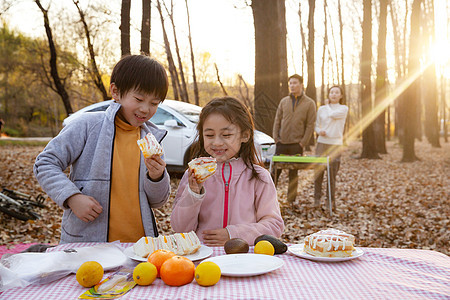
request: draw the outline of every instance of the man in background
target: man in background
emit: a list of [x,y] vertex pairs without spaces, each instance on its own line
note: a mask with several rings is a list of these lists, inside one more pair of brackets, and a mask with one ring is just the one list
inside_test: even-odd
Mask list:
[[[276,150],[275,155],[285,154],[288,155],[303,155],[303,150],[308,144],[313,134],[316,115],[316,107],[315,102],[304,93],[303,80],[302,76],[295,74],[288,78],[290,95],[283,98],[280,102],[277,110],[273,128],[273,137],[276,143]],[[297,195],[298,179],[298,171],[290,168],[289,173],[288,202],[293,203]],[[281,170],[277,170],[275,175],[277,183]]]

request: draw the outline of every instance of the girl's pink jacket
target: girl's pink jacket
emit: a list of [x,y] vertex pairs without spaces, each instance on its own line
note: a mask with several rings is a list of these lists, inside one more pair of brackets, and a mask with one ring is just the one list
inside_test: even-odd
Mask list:
[[231,238],[242,238],[250,245],[254,245],[254,239],[263,234],[268,234],[279,238],[284,231],[284,223],[280,211],[276,190],[269,172],[260,166],[254,165],[261,179],[251,179],[251,170],[244,163],[241,158],[230,160],[231,174],[228,191],[228,216],[224,221],[226,202],[226,189],[222,169],[223,163],[218,164],[216,173],[204,182],[205,192],[201,195],[193,193],[188,187],[188,171],[186,171],[180,183],[175,199],[171,216],[171,226],[175,232],[188,232],[194,230],[202,242],[203,238],[202,231],[223,228],[225,223]]

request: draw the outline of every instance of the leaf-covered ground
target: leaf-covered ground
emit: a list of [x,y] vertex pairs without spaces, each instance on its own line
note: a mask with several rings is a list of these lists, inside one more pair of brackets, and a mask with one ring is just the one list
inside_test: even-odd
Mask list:
[[[361,143],[356,141],[348,147],[342,158],[341,169],[338,175],[336,193],[337,208],[332,217],[323,209],[313,209],[313,171],[299,171],[299,193],[293,206],[286,201],[287,181],[287,172],[282,173],[278,187],[278,195],[286,228],[282,238],[285,242],[296,243],[306,235],[325,228],[332,227],[344,230],[357,236],[357,246],[370,247],[388,247],[430,249],[450,255],[450,196],[450,144],[442,142],[442,148],[432,148],[426,141],[416,142],[416,155],[422,159],[413,163],[401,163],[402,148],[394,142],[388,142],[388,154],[382,156],[381,160],[356,159],[360,153]],[[46,199],[47,208],[37,210],[42,216],[41,220],[24,222],[10,217],[0,212],[0,244],[12,245],[18,243],[58,243],[60,234],[60,223],[62,212],[51,200]],[[36,156],[44,147],[0,145],[0,182],[3,187],[17,190],[35,196],[42,192],[32,172],[32,167]],[[155,212],[158,219],[158,225],[162,233],[171,233],[170,220],[171,203],[175,195],[179,179],[174,177],[171,182],[172,192],[169,202]]]

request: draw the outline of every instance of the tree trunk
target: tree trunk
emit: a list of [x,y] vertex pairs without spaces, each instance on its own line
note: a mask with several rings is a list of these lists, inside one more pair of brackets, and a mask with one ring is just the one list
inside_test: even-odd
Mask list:
[[304,77],[304,74],[307,72],[304,72],[304,68],[307,64],[305,59],[307,51],[306,42],[306,37],[304,32],[303,27],[301,12],[301,1],[299,1],[299,9],[298,13],[299,17],[300,30],[302,42],[301,56],[302,70],[301,74],[300,75]]
[[[425,134],[430,144],[434,147],[440,147],[439,134],[438,105],[438,99],[436,72],[436,66],[435,62],[431,57],[431,64],[428,65],[423,75],[426,85],[424,85],[425,93]],[[434,6],[431,0],[429,10],[427,10],[425,25],[428,39],[428,49],[431,50],[434,44],[435,40]]]
[[89,73],[93,80],[95,85],[101,93],[103,100],[108,100],[109,97],[105,87],[102,80],[102,77],[98,68],[96,62],[94,47],[91,41],[90,31],[87,24],[84,13],[79,6],[79,1],[73,0],[73,2],[77,8],[80,16],[80,20],[83,26],[86,37],[87,44],[88,48],[90,65]]
[[[341,57],[341,83],[342,89],[344,92],[344,96],[342,100],[342,104],[347,105],[349,109],[348,114],[348,116],[352,115],[351,114],[350,111],[350,107],[347,103],[347,94],[345,82],[345,75],[344,52],[344,48],[343,27],[344,27],[342,19],[342,11],[341,2],[342,1],[338,0],[338,6],[339,28],[340,41]],[[346,144],[347,138],[347,134],[349,131],[350,122],[350,118],[351,117],[347,117],[346,120],[344,130],[344,135],[343,140],[344,144]]]
[[405,77],[406,73],[407,65],[406,67],[407,62],[406,57],[407,59],[407,29],[407,23],[409,11],[409,7],[408,2],[410,0],[405,0],[405,7],[403,32],[403,36],[402,59],[402,64],[403,74]]
[[188,6],[188,0],[185,0],[187,16],[188,28],[188,37],[189,41],[191,58],[192,70],[193,82],[194,90],[195,104],[199,106],[199,91],[197,82],[195,65],[194,60],[194,53],[192,43],[192,38],[190,24],[190,16]]
[[121,48],[122,56],[127,55],[131,53],[130,46],[130,16],[131,0],[122,0],[121,13],[121,23],[120,27],[121,35]]
[[254,90],[255,108],[255,124],[257,129],[264,132],[269,135],[272,135],[273,123],[278,104],[282,97],[288,95],[287,80],[287,61],[286,38],[285,1],[273,0],[266,1],[252,1],[251,5],[253,13],[255,32],[255,86]]
[[50,62],[49,60],[50,68],[50,73],[54,83],[56,92],[58,93],[61,98],[65,108],[67,116],[73,113],[71,105],[69,96],[61,79],[59,76],[57,64],[57,54],[55,44],[53,38],[48,16],[48,10],[44,9],[41,4],[40,0],[35,0],[37,5],[43,14],[44,20],[44,25],[49,45],[50,55]]
[[141,54],[145,55],[150,56],[150,47],[151,25],[151,0],[142,0],[142,13],[141,34]]
[[394,40],[395,65],[395,69],[397,74],[396,79],[400,78],[403,76],[402,69],[402,65],[400,55],[401,46],[400,43],[400,33],[398,30],[399,24],[398,19],[398,15],[394,6],[392,3],[392,0],[389,0],[388,3],[390,9],[390,13],[392,26],[392,32]]
[[413,78],[411,83],[405,91],[405,97],[402,98],[401,113],[404,114],[402,127],[404,131],[403,148],[403,153],[402,162],[410,162],[418,160],[417,156],[415,154],[415,150],[414,145],[416,134],[418,120],[417,117],[417,112],[420,92],[420,88],[418,76],[416,76],[420,71],[420,64],[419,60],[420,54],[420,23],[419,25],[421,5],[422,0],[414,0],[412,5],[411,20],[410,40],[409,47],[410,47],[408,61],[408,77]]
[[360,72],[361,82],[362,117],[361,121],[364,127],[363,131],[362,140],[363,147],[362,148],[361,158],[377,159],[381,158],[378,155],[375,142],[375,138],[372,121],[370,121],[372,112],[371,87],[371,70],[372,48],[372,28],[371,24],[372,20],[371,16],[372,14],[371,0],[363,0],[363,15],[364,13],[362,28],[362,47]]
[[314,26],[314,20],[315,0],[308,0],[309,6],[308,29],[308,46],[307,59],[308,81],[306,91],[306,95],[310,96],[316,103],[316,94],[315,77],[314,60],[315,62],[314,55],[314,35],[315,31]]
[[335,83],[340,84],[339,71],[339,60],[336,42],[336,39],[334,31],[333,21],[331,18],[332,14],[330,14],[329,10],[329,6],[325,3],[326,4],[325,9],[329,12],[326,14],[329,21],[331,31],[331,35],[333,43],[335,57],[333,61],[331,51],[329,47],[328,46],[329,62],[330,66],[331,64],[332,76],[332,80],[328,81],[327,90],[329,89],[330,83]]
[[441,90],[440,95],[441,93],[441,101],[442,105],[441,110],[442,110],[441,119],[443,122],[442,127],[444,139],[445,142],[448,142],[447,120],[446,112],[447,108],[446,101],[446,94],[447,80],[444,76],[444,74],[441,74],[441,78],[440,82]]
[[387,96],[387,74],[386,51],[387,15],[387,0],[380,0],[380,17],[378,33],[378,55],[377,59],[375,93],[375,113],[379,114],[374,122],[374,130],[376,149],[378,153],[385,154],[387,153],[385,139],[385,122],[386,109],[382,105],[383,100],[385,100]]
[[326,49],[328,45],[328,32],[327,19],[326,4],[326,0],[324,0],[324,4],[323,2],[324,8],[324,37],[323,46],[322,57],[321,78],[321,83],[322,81],[321,88],[321,105],[323,105],[327,95],[325,95],[325,84],[324,80],[325,68],[325,59]]
[[175,22],[174,24],[173,5],[173,0],[171,2],[171,8],[169,12],[169,10],[163,1],[166,11],[167,12],[172,25],[174,38],[175,48],[177,56],[178,61],[179,73],[181,80],[180,94],[182,101],[190,103],[189,102],[189,98],[188,93],[187,86],[184,73],[183,66],[181,59],[176,31]]
[[[340,39],[341,59],[341,82],[342,88],[344,92],[344,95],[346,95],[345,84],[344,65],[344,47],[343,28],[342,13],[341,4],[340,0],[338,0],[338,6],[339,26],[340,24],[339,30]],[[344,104],[346,104],[346,98],[345,96],[343,100]]]
[[386,140],[389,141],[391,140],[391,106],[389,103],[389,106],[387,108],[387,133]]
[[[393,31],[392,32],[394,40],[395,67],[396,71],[396,81],[395,86],[398,86],[399,79],[403,77],[402,66],[400,55],[401,49],[400,40],[401,36],[397,28],[399,27],[398,14],[396,9],[391,0],[389,0],[388,3],[390,9],[390,13],[392,26]],[[400,135],[398,133],[400,125],[401,127],[398,116],[400,96],[394,102],[395,109],[394,112],[394,136],[398,136],[400,139]],[[388,141],[390,138],[390,126],[389,124],[388,129]],[[389,117],[388,122],[390,125],[390,118]]]
[[161,7],[160,0],[158,0],[157,3],[157,9],[160,15],[164,41],[166,54],[169,67],[169,72],[171,76],[172,85],[174,97],[175,101],[180,99],[179,93],[180,89],[180,85],[179,81],[178,74],[173,58],[171,51],[170,45],[165,28],[164,20]]
[[[346,95],[345,85],[344,58],[344,24],[342,21],[342,13],[341,0],[338,0],[338,5],[339,25],[339,35],[341,42],[341,80],[342,90],[344,91],[344,95]],[[347,104],[347,100],[345,96],[344,99],[343,104]]]

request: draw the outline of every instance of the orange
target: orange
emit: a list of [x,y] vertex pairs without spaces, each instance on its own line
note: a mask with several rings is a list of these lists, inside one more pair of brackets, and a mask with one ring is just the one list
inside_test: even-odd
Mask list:
[[163,249],[160,249],[153,252],[153,253],[149,255],[147,260],[155,266],[157,270],[157,277],[160,277],[160,270],[163,263],[168,259],[175,256],[175,253],[171,251]]
[[179,286],[187,284],[191,282],[194,278],[195,271],[195,267],[194,263],[190,260],[184,257],[180,256],[174,256],[163,263],[160,270],[161,278],[165,284],[172,286]]

